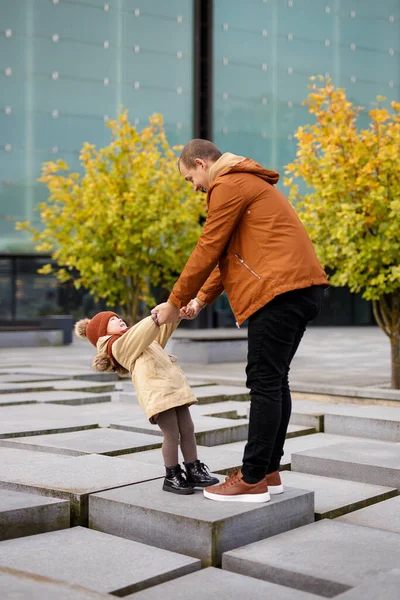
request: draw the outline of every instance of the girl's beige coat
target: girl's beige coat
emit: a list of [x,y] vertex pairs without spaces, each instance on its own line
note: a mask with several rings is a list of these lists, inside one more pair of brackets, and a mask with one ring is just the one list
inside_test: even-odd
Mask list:
[[[167,353],[164,349],[169,338],[177,327],[177,323],[163,325],[159,327],[154,323],[151,317],[147,317],[132,327],[116,341],[112,344],[112,354],[119,364],[130,372],[139,402],[148,419],[164,411],[177,406],[190,405],[197,402],[196,398],[191,390],[181,369]],[[104,336],[98,339],[97,348],[100,353],[106,353],[107,343],[111,336]]]

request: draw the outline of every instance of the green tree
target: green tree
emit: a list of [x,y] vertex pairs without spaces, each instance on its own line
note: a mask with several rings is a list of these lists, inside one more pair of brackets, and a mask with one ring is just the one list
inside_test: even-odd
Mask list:
[[[301,216],[313,241],[322,264],[334,272],[330,280],[333,286],[348,286],[352,292],[361,292],[364,298],[371,301],[376,321],[390,339],[392,360],[392,388],[400,388],[400,127],[400,102],[391,102],[389,109],[385,107],[385,97],[379,97],[369,113],[370,123],[367,129],[357,128],[357,119],[363,108],[354,106],[346,97],[345,89],[334,88],[330,80],[319,77],[319,88],[314,77],[308,97],[304,102],[315,119],[315,123],[298,128],[296,136],[298,143],[296,159],[287,166],[285,184],[290,187],[290,198],[301,212]],[[300,193],[299,179],[306,183],[305,193]]]
[[[39,181],[47,185],[50,194],[48,201],[39,205],[42,229],[34,229],[28,222],[16,224],[18,229],[27,229],[33,238],[37,252],[49,252],[60,267],[55,273],[61,282],[71,279],[71,270],[78,270],[79,276],[74,282],[76,287],[85,286],[96,299],[104,298],[109,306],[119,305],[125,318],[133,321],[137,320],[140,300],[144,300],[149,307],[155,303],[152,292],[155,287],[170,288],[183,267],[201,232],[200,221],[205,209],[204,202],[187,185],[180,174],[177,165],[176,148],[171,148],[166,139],[162,116],[155,114],[149,119],[149,126],[139,132],[129,123],[127,111],[108,123],[112,136],[111,144],[99,150],[89,143],[84,144],[80,156],[84,175],[71,172],[65,160],[44,163]],[[45,274],[52,271],[51,265],[47,265],[39,271]]]

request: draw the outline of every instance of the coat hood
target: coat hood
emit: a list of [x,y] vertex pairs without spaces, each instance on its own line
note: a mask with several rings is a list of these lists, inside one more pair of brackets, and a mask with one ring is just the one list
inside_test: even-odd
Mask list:
[[251,159],[240,156],[230,153],[224,153],[213,165],[210,170],[210,188],[213,186],[217,178],[231,173],[251,173],[261,178],[270,184],[275,185],[279,180],[279,175],[276,171],[266,169],[256,162]]

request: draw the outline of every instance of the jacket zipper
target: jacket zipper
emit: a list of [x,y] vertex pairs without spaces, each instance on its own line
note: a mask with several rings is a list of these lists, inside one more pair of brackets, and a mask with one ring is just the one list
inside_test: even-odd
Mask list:
[[260,280],[261,278],[258,274],[249,267],[246,263],[239,255],[235,253],[234,255],[244,267],[246,267],[256,278]]

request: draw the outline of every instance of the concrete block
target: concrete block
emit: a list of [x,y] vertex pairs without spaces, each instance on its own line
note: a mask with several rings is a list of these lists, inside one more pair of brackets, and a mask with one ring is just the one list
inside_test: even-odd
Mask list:
[[222,503],[206,500],[201,490],[190,496],[181,496],[161,491],[161,481],[153,481],[145,484],[134,485],[93,495],[89,498],[89,527],[100,531],[146,543],[201,559],[203,567],[220,564],[222,553],[227,550],[275,535],[280,532],[312,522],[314,518],[313,493],[288,488],[284,494],[275,497],[268,503],[263,504],[241,503]]
[[199,404],[209,404],[217,402],[232,401],[240,401],[249,402],[250,400],[249,390],[244,387],[221,385],[215,385],[211,386],[206,386],[195,389],[195,394]]
[[253,544],[227,552],[223,555],[222,567],[227,570],[268,581],[329,598],[333,597],[361,584],[366,578],[379,575],[397,567],[400,562],[400,534],[341,523],[336,520],[325,519]]
[[355,437],[362,437],[393,442],[400,442],[400,411],[396,408],[391,409],[396,412],[397,419],[387,419],[380,417],[353,416],[345,415],[337,415],[329,414],[325,415],[325,432],[333,434],[340,434]]
[[0,490],[0,541],[62,529],[70,528],[70,509],[68,500],[64,500],[49,498],[44,498],[36,495],[5,490]]
[[292,455],[292,470],[318,475],[326,475],[333,477],[396,488],[400,490],[400,444],[388,443],[373,441],[356,441],[307,450]]
[[42,392],[53,389],[52,383],[47,381],[48,382],[39,382],[31,383],[27,382],[7,383],[0,383],[0,395],[18,394],[34,392]]
[[[213,386],[213,383],[205,380],[188,377],[187,380],[190,387],[194,387]],[[118,388],[121,392],[128,393],[132,393],[134,390],[133,385],[130,379],[128,379],[117,383]]]
[[45,466],[53,463],[58,462],[62,459],[67,459],[67,456],[61,456],[45,452],[38,452],[14,448],[0,447],[0,478],[8,474],[11,468],[15,469],[19,469],[21,465],[23,466],[28,464],[32,467],[37,466]]
[[46,391],[6,394],[0,395],[0,405],[24,404],[36,402],[37,403],[46,403],[75,406],[75,405],[105,402],[111,402],[111,397],[110,393],[106,394],[72,391],[54,390],[50,390]]
[[193,339],[181,339],[174,337],[168,342],[168,350],[171,354],[176,355],[181,362],[207,364],[212,363],[231,362],[242,361],[246,360],[247,352],[247,339],[224,340],[222,339],[197,340]]
[[315,475],[310,475],[306,473],[300,473],[292,471],[283,471],[281,475],[283,485],[313,491],[315,495],[315,514],[316,520],[327,518],[335,518],[369,505],[377,503],[397,495],[397,489],[391,488]]
[[[208,447],[204,446],[197,446],[199,460],[206,464],[212,472],[223,474],[228,474],[242,466],[242,461],[243,451],[227,450],[225,445]],[[160,450],[150,450],[121,455],[120,458],[160,466],[163,464],[162,457]],[[180,451],[179,456],[179,460],[181,464],[184,459]]]
[[105,394],[116,390],[116,382],[104,382],[90,381],[80,380],[67,379],[63,380],[52,381],[54,391],[55,390],[64,391],[74,391],[85,392],[93,394]]
[[338,519],[339,521],[356,525],[385,530],[400,533],[400,495],[382,502],[361,509],[341,517]]
[[367,405],[321,402],[315,402],[303,400],[295,400],[293,403],[293,411],[296,415],[311,416],[317,413],[324,414],[324,430],[326,433],[343,435],[354,437],[361,437],[396,442],[400,442],[400,412],[397,407],[387,406]]
[[142,463],[129,463],[118,458],[92,454],[69,458],[58,456],[59,460],[53,462],[46,465],[37,465],[33,466],[28,463],[19,464],[18,467],[12,466],[1,466],[0,489],[5,489],[26,492],[70,500],[72,525],[87,525],[88,494],[158,478],[160,477],[160,468]]
[[201,416],[209,416],[223,418],[248,418],[248,408],[249,404],[248,402],[231,400],[224,400],[226,401],[215,402],[208,404],[195,404],[190,407],[192,415]]
[[161,597],[165,600],[198,600],[204,598],[223,600],[232,600],[232,598],[259,600],[265,600],[269,599],[280,600],[321,600],[320,596],[295,590],[282,586],[226,571],[212,567],[208,567],[179,579],[179,589],[177,589],[177,582],[172,581],[158,585],[133,595],[126,596],[126,600],[160,600]]
[[5,567],[0,567],[0,597],[9,600],[106,600],[110,600],[110,596],[96,593],[80,586],[72,585],[48,578]]
[[[244,419],[231,420],[227,419],[210,417],[194,416],[193,421],[194,421],[197,443],[204,446],[214,446],[243,440],[247,440],[248,432],[248,421]],[[117,429],[142,433],[153,433],[162,437],[162,431],[149,423],[143,416],[141,419],[133,420],[122,420],[111,423],[110,427]]]
[[40,375],[20,373],[9,373],[5,374],[0,371],[0,382],[3,383],[18,383],[18,384],[27,382],[30,383],[40,383],[45,382],[60,381],[59,375]]
[[336,597],[339,600],[398,600],[400,587],[400,569],[396,569],[369,579],[358,586]]
[[83,414],[80,416],[73,407],[48,404],[44,405],[36,404],[31,405],[6,407],[1,408],[0,432],[0,439],[30,435],[38,435],[46,433],[55,433],[63,431],[75,431],[97,427],[97,419]]
[[292,412],[290,420],[290,423],[294,425],[300,425],[308,427],[313,427],[316,432],[324,432],[324,414],[319,412],[316,408],[315,413],[311,414],[302,413],[296,411],[296,404],[294,403]]
[[118,596],[123,596],[192,572],[201,568],[198,560],[135,542],[79,527],[75,528],[6,541],[0,543],[0,566],[17,569],[41,576],[52,578],[104,594],[108,593]]
[[0,441],[0,446],[12,448],[16,448],[76,456],[91,454],[102,454],[110,456],[116,456],[129,453],[134,453],[161,447],[163,441],[157,436],[103,428],[86,430],[71,432],[33,436],[17,437],[7,440]]
[[353,439],[345,436],[335,435],[323,433],[317,433],[315,434],[309,435],[296,438],[286,439],[284,449],[284,454],[281,460],[281,468],[286,469],[290,468],[292,454],[305,450],[342,443],[349,441],[354,441]]

